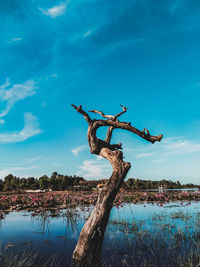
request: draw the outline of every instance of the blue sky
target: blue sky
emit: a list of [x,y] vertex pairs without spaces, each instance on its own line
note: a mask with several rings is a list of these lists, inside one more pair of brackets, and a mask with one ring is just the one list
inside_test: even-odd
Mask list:
[[[1,0],[0,5],[0,127],[0,178],[10,173],[21,177],[49,175],[54,171],[65,174],[85,176],[86,179],[110,177],[111,169],[107,161],[90,154],[87,143],[87,125],[83,118],[70,106],[71,103],[82,104],[85,109],[98,109],[110,114],[121,112],[120,104],[129,107],[128,112],[120,119],[130,121],[138,129],[148,128],[153,135],[162,133],[164,137],[163,141],[153,145],[130,133],[118,130],[114,133],[113,142],[123,142],[125,159],[133,165],[127,177],[150,179],[167,179],[178,180],[184,183],[199,183],[200,167],[200,55],[199,51],[200,43],[200,2],[196,0],[138,0],[132,1],[78,0],[74,1],[20,0]],[[98,133],[103,136],[104,130]]]

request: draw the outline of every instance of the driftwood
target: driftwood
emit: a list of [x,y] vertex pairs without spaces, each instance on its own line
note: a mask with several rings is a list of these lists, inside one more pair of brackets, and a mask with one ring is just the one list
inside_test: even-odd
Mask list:
[[[94,267],[101,266],[101,251],[105,230],[108,222],[111,209],[115,198],[124,181],[125,178],[132,164],[123,161],[122,144],[111,144],[112,133],[114,129],[123,129],[133,133],[150,142],[153,143],[162,139],[163,135],[151,136],[149,130],[145,129],[141,131],[131,125],[131,123],[121,122],[117,119],[128,110],[127,108],[122,106],[123,111],[115,115],[105,115],[102,111],[94,110],[88,111],[101,115],[104,119],[91,119],[88,113],[83,110],[82,106],[78,106],[72,105],[85,119],[88,123],[88,131],[87,135],[91,154],[99,155],[108,160],[112,164],[113,172],[108,182],[104,186],[99,196],[95,207],[91,215],[85,224],[82,230],[76,247],[73,253],[73,259],[76,266],[85,267],[85,266]],[[107,126],[108,128],[105,140],[99,139],[96,135],[97,129],[103,126]]]

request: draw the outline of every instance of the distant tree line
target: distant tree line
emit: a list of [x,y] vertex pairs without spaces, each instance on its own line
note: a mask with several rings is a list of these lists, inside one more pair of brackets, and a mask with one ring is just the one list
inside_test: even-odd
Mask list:
[[19,191],[42,189],[41,190],[47,189],[51,189],[56,191],[69,190],[73,190],[74,186],[79,184],[82,181],[84,181],[84,177],[62,175],[57,173],[58,172],[53,172],[51,176],[44,175],[39,178],[30,177],[26,178],[21,178],[14,176],[11,174],[7,175],[4,179],[5,180],[0,180],[0,191],[8,192],[9,191]]
[[[11,174],[7,175],[2,181],[0,178],[0,192],[22,192],[28,190],[35,190],[39,189],[41,190],[50,189],[54,191],[75,190],[91,190],[97,186],[98,184],[102,184],[106,183],[107,179],[86,181],[83,177],[75,176],[77,175],[71,176],[58,174],[57,172],[53,172],[51,176],[44,175],[39,178],[30,177],[26,178],[21,178],[14,176]],[[173,189],[180,188],[185,188],[198,187],[192,183],[183,185],[179,181],[175,182],[169,180],[163,180],[157,181],[137,179],[130,178],[124,183],[123,188],[126,189],[140,190],[151,189],[157,189],[160,187]]]
[[136,179],[130,178],[124,184],[124,188],[127,189],[143,190],[148,189],[157,189],[160,187],[162,187],[164,189],[170,189],[187,188],[191,188],[196,187],[198,186],[191,183],[182,185],[179,181],[174,182],[170,180],[165,180],[165,179],[157,181],[147,180]]

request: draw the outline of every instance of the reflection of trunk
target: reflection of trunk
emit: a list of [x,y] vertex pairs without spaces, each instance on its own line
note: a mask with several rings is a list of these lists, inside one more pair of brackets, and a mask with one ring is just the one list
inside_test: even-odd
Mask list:
[[118,151],[112,151],[104,147],[99,154],[105,157],[110,161],[113,168],[113,173],[109,180],[102,190],[99,196],[95,207],[91,215],[85,224],[81,232],[78,243],[73,254],[73,258],[76,266],[97,266],[101,266],[101,251],[104,235],[105,230],[108,222],[111,209],[115,198],[130,168],[130,163],[124,162],[122,159],[122,152]]
[[[94,210],[84,226],[80,234],[79,240],[73,254],[73,259],[76,266],[81,267],[96,267],[101,266],[101,250],[105,231],[109,218],[110,213],[115,197],[122,185],[127,173],[131,167],[130,163],[123,161],[123,157],[121,143],[117,144],[110,144],[112,135],[114,129],[123,129],[133,133],[150,142],[153,143],[162,139],[162,135],[155,136],[151,136],[147,128],[141,131],[131,125],[131,123],[121,122],[117,119],[126,112],[127,108],[123,107],[123,111],[115,115],[105,115],[102,111],[94,110],[89,111],[100,115],[107,120],[102,120],[91,119],[88,113],[83,110],[81,106],[72,105],[85,119],[88,123],[88,141],[90,148],[90,152],[93,154],[99,155],[107,159],[111,163],[113,170],[112,175],[105,186],[103,188],[99,196]],[[104,126],[108,126],[107,134],[105,140],[98,139],[96,135],[97,129]]]

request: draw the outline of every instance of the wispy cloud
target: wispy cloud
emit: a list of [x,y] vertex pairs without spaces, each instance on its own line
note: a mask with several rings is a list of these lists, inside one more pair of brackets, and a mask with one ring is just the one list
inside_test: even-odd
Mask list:
[[87,149],[87,145],[81,145],[83,146],[79,146],[71,150],[74,155],[77,156],[78,156],[79,153]]
[[153,153],[141,153],[137,155],[137,158],[141,158],[150,157],[156,154],[152,152]]
[[24,175],[24,172],[37,168],[37,166],[24,167],[18,166],[20,167],[13,167],[0,169],[0,177],[1,179],[8,175],[8,174],[12,174],[18,176],[28,176],[26,175],[28,174]]
[[108,163],[102,163],[98,160],[84,160],[79,168],[80,170],[77,174],[85,177],[86,178],[92,179],[99,178],[103,179],[104,178],[108,177],[111,173],[111,168]]
[[200,143],[198,143],[192,142],[188,140],[178,140],[174,142],[168,142],[164,144],[164,148],[166,152],[165,154],[168,155],[183,155],[190,154],[198,152],[200,152]]
[[29,164],[33,162],[35,162],[41,160],[41,156],[36,156],[38,157],[28,158],[23,160],[23,162],[25,162]]
[[9,43],[16,43],[24,39],[21,37],[13,37],[9,39],[8,42]]
[[58,5],[48,9],[39,8],[40,11],[44,14],[51,17],[52,18],[58,17],[59,16],[64,15],[67,7],[67,3],[65,2],[63,3],[61,3]]
[[24,141],[29,138],[38,134],[41,133],[41,129],[39,127],[38,123],[37,118],[30,113],[25,113],[24,118],[25,123],[24,124],[24,128],[20,131],[18,131],[10,133],[0,134],[0,143],[15,143]]
[[174,138],[169,138],[163,139],[161,143],[156,143],[152,146],[151,144],[146,146],[142,146],[141,148],[130,150],[131,149],[126,150],[128,154],[129,153],[134,151],[139,154],[136,154],[136,158],[143,158],[147,157],[151,159],[152,159],[153,162],[160,162],[164,161],[173,156],[178,156],[180,157],[184,155],[189,155],[191,154],[200,152],[200,143],[191,141],[183,137],[172,137]]
[[86,38],[90,35],[91,35],[94,30],[88,30],[88,31],[84,33],[82,37],[85,38]]
[[29,80],[21,84],[17,84],[11,85],[9,81],[9,79],[8,78],[4,84],[0,86],[0,101],[2,102],[6,102],[6,106],[5,109],[0,112],[0,117],[4,117],[9,111],[13,106],[14,104],[20,100],[25,99],[26,97],[34,95],[36,92],[36,84],[33,80]]

